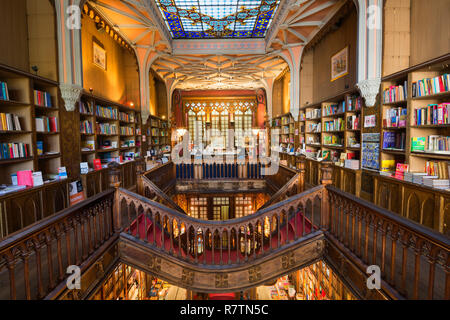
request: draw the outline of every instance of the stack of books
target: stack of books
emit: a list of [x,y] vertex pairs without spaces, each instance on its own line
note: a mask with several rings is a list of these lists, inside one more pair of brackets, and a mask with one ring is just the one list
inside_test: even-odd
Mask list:
[[421,184],[422,182],[422,177],[427,175],[426,173],[420,172],[405,172],[404,175],[404,180],[410,182],[418,184]]
[[431,179],[424,179],[423,182],[425,183],[422,183],[426,186],[438,189],[443,189],[445,190],[450,188],[450,180],[446,179],[433,179],[429,178]]

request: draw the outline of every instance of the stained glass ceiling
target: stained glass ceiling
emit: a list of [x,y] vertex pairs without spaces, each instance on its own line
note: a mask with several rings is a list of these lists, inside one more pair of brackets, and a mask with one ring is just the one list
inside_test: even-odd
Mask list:
[[167,25],[174,39],[194,39],[217,38],[264,38],[278,7],[280,0],[155,0]]

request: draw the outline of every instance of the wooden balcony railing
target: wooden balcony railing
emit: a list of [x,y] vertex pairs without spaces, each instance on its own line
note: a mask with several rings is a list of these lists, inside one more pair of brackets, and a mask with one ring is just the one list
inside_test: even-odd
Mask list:
[[299,241],[304,237],[319,230],[324,213],[322,209],[325,190],[324,186],[318,186],[258,212],[253,215],[237,219],[222,221],[206,221],[195,219],[124,189],[119,189],[116,200],[120,203],[118,227],[125,232],[155,249],[195,264],[199,263],[211,265],[230,265],[243,264],[250,260],[259,258],[274,251],[280,250],[289,243]]
[[114,190],[110,189],[72,207],[66,209],[58,214],[46,218],[25,228],[19,232],[11,234],[0,243],[0,294],[0,299],[40,299],[45,297],[66,279],[66,268],[71,265],[83,266],[83,264],[92,254],[97,249],[114,236],[112,211]]
[[333,241],[350,252],[365,265],[379,265],[382,275],[382,279],[404,297],[410,299],[450,299],[450,238],[426,227],[381,208],[371,203],[344,192],[332,186],[327,186],[329,199],[329,223],[328,234]]

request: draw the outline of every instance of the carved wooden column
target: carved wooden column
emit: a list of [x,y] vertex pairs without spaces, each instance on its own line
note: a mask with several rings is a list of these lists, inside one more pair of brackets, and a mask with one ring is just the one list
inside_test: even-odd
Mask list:
[[109,185],[115,189],[113,209],[113,224],[115,232],[120,232],[121,228],[121,208],[119,194],[119,189],[121,185],[120,176],[121,171],[120,170],[120,165],[116,162],[111,162],[108,164],[109,172]]
[[[330,209],[329,202],[330,202],[328,193],[326,188],[324,188],[322,196],[321,211],[321,228],[327,230],[329,229],[330,213]],[[332,173],[333,167],[332,163],[328,162],[324,162],[320,163],[320,176],[321,178],[320,183],[325,186],[332,184]]]
[[306,157],[302,155],[298,158],[297,163],[297,170],[299,174],[298,181],[298,193],[305,191],[305,184],[306,164]]
[[136,182],[137,186],[136,190],[139,195],[144,195],[144,191],[142,177],[145,172],[146,166],[144,159],[141,157],[135,159],[136,169]]

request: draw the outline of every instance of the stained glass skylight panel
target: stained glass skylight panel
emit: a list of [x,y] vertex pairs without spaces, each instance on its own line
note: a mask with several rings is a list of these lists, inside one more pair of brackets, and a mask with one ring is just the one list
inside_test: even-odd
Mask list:
[[215,38],[264,38],[278,7],[280,0],[155,0],[161,12],[162,16],[174,39],[192,39]]

